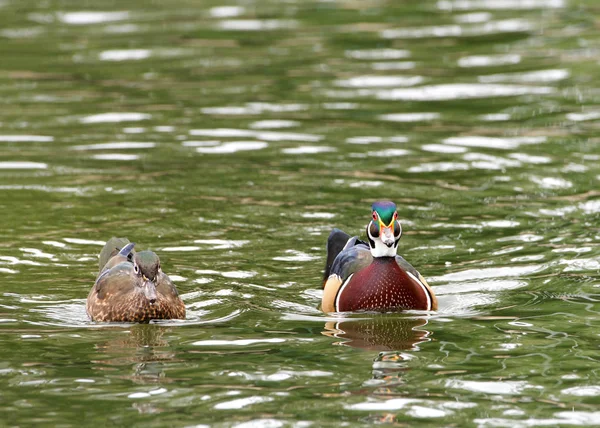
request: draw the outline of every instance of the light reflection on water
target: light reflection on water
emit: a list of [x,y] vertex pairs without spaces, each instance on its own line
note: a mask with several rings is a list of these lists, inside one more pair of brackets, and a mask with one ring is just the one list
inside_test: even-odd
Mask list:
[[[95,11],[55,9],[57,5],[1,1],[0,37],[7,48],[0,66],[0,251],[1,411],[8,424],[80,425],[82,408],[88,424],[148,424],[194,426],[294,426],[381,423],[498,426],[593,425],[600,417],[592,408],[599,392],[595,375],[599,256],[597,119],[595,32],[587,1],[573,5],[561,0],[444,0],[392,6],[367,3],[208,4],[191,6],[178,0],[148,11],[143,4],[129,3],[126,11],[101,1]],[[325,238],[333,226],[362,235],[372,200],[395,199],[405,230],[399,251],[422,272],[438,296],[440,309],[434,313],[374,314],[324,314],[319,310]],[[106,239],[120,234],[157,251],[187,306],[187,319],[140,325],[91,323],[85,314],[85,299],[97,271],[97,255]]]

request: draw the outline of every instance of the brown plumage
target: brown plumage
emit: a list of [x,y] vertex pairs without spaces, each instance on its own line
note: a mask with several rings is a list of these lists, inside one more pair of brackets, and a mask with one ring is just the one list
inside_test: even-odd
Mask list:
[[101,253],[100,258],[101,270],[87,298],[86,310],[90,318],[94,321],[123,322],[147,322],[153,319],[185,319],[185,305],[179,296],[176,288],[167,275],[162,272],[158,256],[151,251],[133,252],[133,244],[128,244],[129,240],[122,238],[113,238],[107,242]]

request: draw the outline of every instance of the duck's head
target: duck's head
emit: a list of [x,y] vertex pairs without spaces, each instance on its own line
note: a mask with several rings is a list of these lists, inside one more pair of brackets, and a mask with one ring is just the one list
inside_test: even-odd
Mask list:
[[392,257],[396,256],[398,243],[402,234],[402,229],[398,217],[396,205],[392,202],[388,201],[378,201],[372,204],[372,218],[367,227],[367,233],[371,254],[375,257]]
[[137,283],[139,287],[141,287],[144,294],[150,304],[154,304],[157,298],[156,287],[157,278],[161,271],[160,261],[158,256],[153,251],[142,251],[135,254],[133,258],[134,274],[138,277],[139,281]]

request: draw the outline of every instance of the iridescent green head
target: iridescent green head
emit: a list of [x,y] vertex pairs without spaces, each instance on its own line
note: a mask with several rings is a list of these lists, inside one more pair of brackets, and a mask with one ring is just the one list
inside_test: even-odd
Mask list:
[[[393,202],[389,201],[377,201],[372,204],[373,217],[374,221],[380,219],[384,226],[390,226],[392,222],[396,218],[397,214],[397,207]],[[376,218],[375,213],[378,213]]]
[[367,232],[370,247],[373,257],[396,257],[398,243],[402,233],[402,229],[398,219],[398,215],[396,206],[393,202],[387,201],[378,201],[372,204],[372,219],[367,227]]

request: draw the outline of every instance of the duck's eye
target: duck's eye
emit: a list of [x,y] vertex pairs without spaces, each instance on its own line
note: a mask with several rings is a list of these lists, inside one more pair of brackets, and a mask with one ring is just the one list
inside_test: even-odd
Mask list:
[[394,214],[394,219],[395,221],[398,217],[398,213],[396,211]]
[[375,210],[372,215],[373,220],[377,220],[378,216],[377,212]]
[[380,234],[380,232],[378,224],[371,222],[369,226],[369,232],[372,238],[378,238]]
[[395,221],[394,226],[394,235],[397,239],[401,234],[401,227],[399,222],[397,221]]
[[137,274],[139,274],[140,270],[138,265],[136,264],[134,264],[134,272]]

